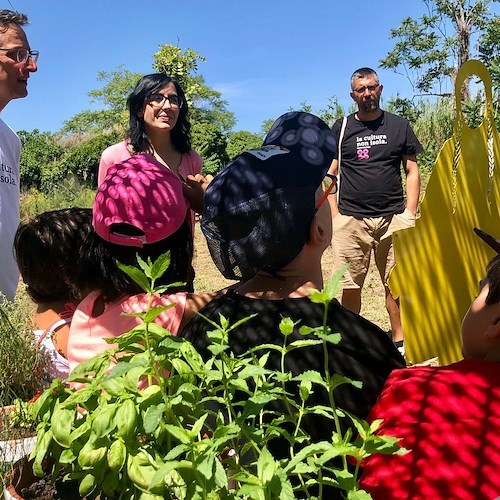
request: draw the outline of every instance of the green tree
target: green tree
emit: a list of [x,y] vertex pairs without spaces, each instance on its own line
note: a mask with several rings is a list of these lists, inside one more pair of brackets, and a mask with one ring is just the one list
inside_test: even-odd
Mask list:
[[497,117],[497,126],[500,126],[500,41],[500,16],[497,15],[486,23],[484,32],[481,36],[479,42],[479,57],[482,62],[488,66],[490,75],[492,80],[492,85],[495,92],[495,109]]
[[226,151],[227,145],[227,136],[221,131],[220,127],[214,124],[199,122],[195,122],[192,127],[191,131],[193,148],[203,157],[203,174],[213,174],[217,172],[230,160]]
[[401,97],[398,92],[395,96],[390,98],[388,102],[386,107],[387,111],[394,113],[407,119],[412,125],[418,119],[419,113],[419,109],[410,99]]
[[205,122],[219,126],[222,132],[226,133],[234,126],[235,122],[234,114],[227,110],[228,101],[222,100],[221,93],[206,85],[204,77],[198,73],[198,62],[204,62],[205,58],[189,48],[184,51],[178,47],[167,44],[161,46],[159,51],[154,54],[153,70],[157,71],[171,76],[178,81],[185,93],[190,107],[190,114],[193,122]]
[[126,107],[126,101],[138,81],[142,75],[138,73],[133,73],[121,66],[116,70],[111,72],[99,71],[97,78],[97,82],[103,82],[103,87],[99,89],[93,90],[88,93],[91,103],[99,103],[103,109],[95,110],[85,110],[77,114],[65,122],[61,132],[65,134],[84,133],[97,133],[108,132],[114,130],[120,132],[122,136],[127,128],[128,114]]
[[31,132],[21,130],[18,134],[22,144],[20,164],[20,180],[22,188],[29,188],[33,187],[39,189],[42,183],[42,179],[45,171],[51,170],[63,154],[64,149],[57,141],[55,136],[48,132],[40,132],[37,128]]
[[327,123],[332,126],[335,120],[348,114],[349,114],[349,111],[344,109],[340,104],[336,96],[333,96],[328,99],[327,107],[319,111],[318,111],[317,115],[321,118]]
[[[390,69],[407,77],[414,89],[415,94],[421,93],[441,96],[448,95],[445,84],[450,82],[453,86],[459,67],[474,55],[471,46],[475,36],[481,36],[492,17],[489,11],[489,4],[500,0],[423,0],[428,12],[418,19],[407,18],[403,19],[400,26],[390,31],[390,37],[397,40],[395,46],[380,63],[383,68]],[[470,95],[467,81],[462,92],[465,99]]]
[[42,180],[46,188],[52,186],[61,179],[72,175],[79,183],[89,187],[96,187],[97,183],[97,174],[100,158],[102,151],[112,144],[116,143],[120,138],[120,134],[115,131],[93,135],[88,139],[73,147],[68,149],[56,168]]
[[262,143],[262,139],[260,135],[245,131],[230,132],[226,150],[229,159],[232,159],[243,152],[250,149],[254,149],[260,147]]
[[269,131],[275,120],[276,119],[268,119],[263,121],[261,126],[260,133],[261,137],[264,138],[267,134]]

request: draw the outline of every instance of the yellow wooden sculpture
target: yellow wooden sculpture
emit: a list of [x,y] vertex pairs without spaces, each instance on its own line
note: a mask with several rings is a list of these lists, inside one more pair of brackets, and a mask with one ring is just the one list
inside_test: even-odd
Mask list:
[[[482,62],[470,60],[462,66],[457,76],[455,87],[457,115],[455,121],[453,137],[446,141],[438,156],[420,207],[420,216],[415,227],[395,233],[395,246],[396,266],[391,274],[389,284],[394,295],[400,297],[402,322],[404,331],[407,360],[414,364],[438,355],[440,364],[447,364],[461,359],[461,321],[478,290],[478,283],[484,274],[485,266],[494,253],[473,232],[473,227],[478,227],[500,239],[500,140],[494,124],[490,76]],[[483,81],[486,97],[486,108],[481,125],[475,129],[469,128],[463,119],[461,104],[461,90],[464,79],[476,74]]]

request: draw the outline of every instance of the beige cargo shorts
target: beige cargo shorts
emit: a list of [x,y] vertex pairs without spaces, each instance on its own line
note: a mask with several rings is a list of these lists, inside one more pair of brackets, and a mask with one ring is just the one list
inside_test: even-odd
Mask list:
[[384,284],[386,285],[389,275],[395,264],[394,257],[393,240],[392,236],[395,231],[415,226],[415,216],[406,208],[402,213],[383,217],[359,218],[338,213],[333,219],[333,236],[332,240],[335,270],[347,264],[351,265],[344,275],[342,283],[344,289],[351,289],[362,288],[369,268],[372,251],[374,255],[377,268]]

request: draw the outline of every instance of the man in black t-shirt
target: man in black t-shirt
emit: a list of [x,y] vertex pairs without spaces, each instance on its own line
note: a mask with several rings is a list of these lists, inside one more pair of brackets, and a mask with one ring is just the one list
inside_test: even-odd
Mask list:
[[[343,280],[342,305],[354,312],[359,313],[361,308],[361,292],[369,266],[372,250],[385,288],[386,304],[390,320],[393,340],[404,354],[403,333],[400,320],[399,301],[392,296],[387,284],[388,275],[394,266],[394,256],[392,238],[394,231],[414,226],[420,191],[420,178],[416,157],[423,149],[406,119],[379,109],[379,103],[383,87],[379,82],[376,72],[370,68],[360,68],[354,72],[351,78],[351,96],[358,106],[358,112],[336,121],[332,128],[339,150],[332,163],[330,173],[339,176],[339,187],[338,200],[332,197],[334,263],[337,268],[351,264]],[[401,164],[406,176],[406,204],[403,194]]]

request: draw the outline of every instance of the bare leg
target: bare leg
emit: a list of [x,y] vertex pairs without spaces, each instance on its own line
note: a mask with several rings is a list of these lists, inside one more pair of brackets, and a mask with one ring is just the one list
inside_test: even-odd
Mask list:
[[361,287],[356,289],[343,289],[342,298],[342,305],[349,310],[358,314],[360,313],[361,305]]
[[386,307],[388,312],[391,326],[392,334],[393,341],[395,342],[403,340],[403,332],[401,322],[400,314],[399,299],[394,299],[389,289],[386,285],[385,287]]

